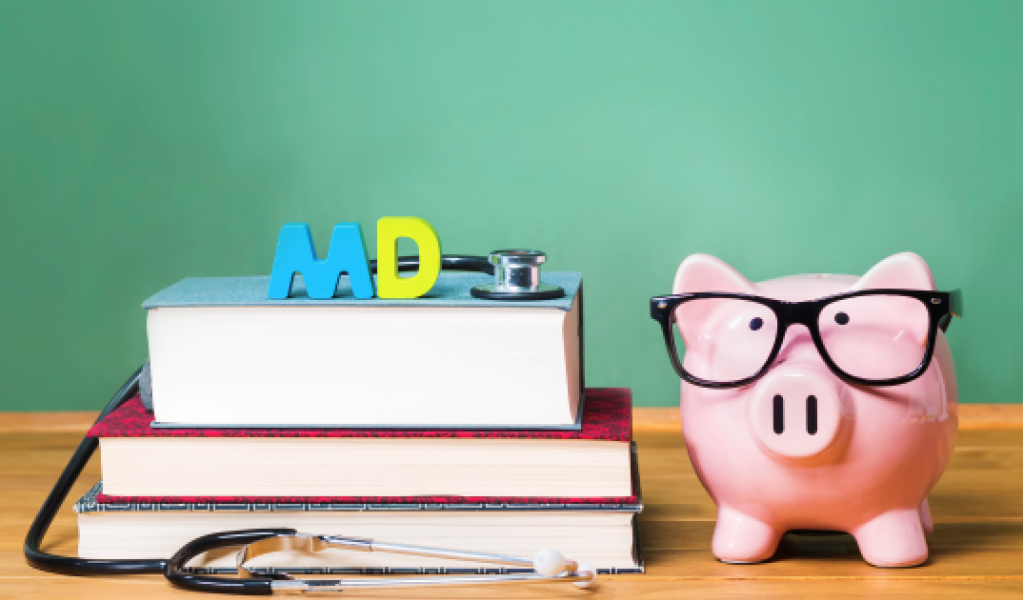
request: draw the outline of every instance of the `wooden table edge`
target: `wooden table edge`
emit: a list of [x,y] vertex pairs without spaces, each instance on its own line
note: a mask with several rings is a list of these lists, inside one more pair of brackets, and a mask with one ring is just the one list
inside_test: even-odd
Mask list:
[[[57,411],[53,412],[0,412],[0,433],[61,432],[85,432],[91,427],[99,413],[95,411]],[[961,430],[1007,429],[1023,429],[1023,404],[959,404],[959,425]],[[678,407],[637,407],[633,409],[633,427],[648,429],[681,428],[679,411]]]

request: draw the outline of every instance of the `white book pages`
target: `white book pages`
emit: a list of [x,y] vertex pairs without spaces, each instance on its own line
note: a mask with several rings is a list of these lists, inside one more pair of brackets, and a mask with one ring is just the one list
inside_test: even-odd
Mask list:
[[[140,558],[169,557],[188,541],[212,532],[257,528],[292,528],[307,533],[328,533],[390,542],[531,557],[541,547],[553,547],[570,559],[589,562],[599,569],[636,569],[637,565],[633,549],[632,513],[591,510],[565,511],[414,511],[318,512],[95,512],[79,514],[79,556],[86,558]],[[488,564],[392,554],[328,550],[313,554],[284,552],[263,556],[249,564],[254,567],[303,567],[312,569],[377,568],[494,568]],[[187,566],[195,568],[233,568],[236,549],[226,549],[198,556]]]
[[626,497],[632,495],[631,452],[627,441],[479,438],[376,438],[138,437],[100,438],[104,493],[115,496],[491,496],[522,497]]
[[578,297],[570,312],[552,308],[392,307],[325,306],[163,307],[147,312],[155,419],[162,424],[225,425],[494,426],[567,426],[576,422],[580,393]]

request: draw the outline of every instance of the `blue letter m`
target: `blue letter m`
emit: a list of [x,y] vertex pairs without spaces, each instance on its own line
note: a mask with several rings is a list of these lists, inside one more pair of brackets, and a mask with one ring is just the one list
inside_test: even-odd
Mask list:
[[347,271],[350,279],[354,296],[361,299],[371,298],[374,294],[374,283],[369,270],[363,235],[359,223],[338,223],[334,228],[326,260],[318,260],[309,227],[306,223],[290,223],[283,226],[280,233],[269,286],[269,297],[273,299],[285,299],[290,295],[295,272],[301,272],[309,298],[328,299],[334,296],[340,274]]

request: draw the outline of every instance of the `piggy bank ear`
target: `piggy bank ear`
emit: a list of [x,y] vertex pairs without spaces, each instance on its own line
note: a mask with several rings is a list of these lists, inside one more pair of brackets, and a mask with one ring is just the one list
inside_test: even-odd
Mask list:
[[[725,292],[757,295],[756,287],[736,270],[716,257],[704,254],[694,254],[684,260],[677,271],[673,288],[673,294],[709,292]],[[693,359],[698,360],[702,350],[691,346],[697,339],[708,339],[703,335],[705,329],[720,321],[714,315],[720,315],[722,310],[736,307],[732,301],[714,301],[702,300],[682,304],[676,309],[674,318],[687,349],[686,360],[688,366]]]
[[681,264],[676,274],[673,289],[673,294],[708,292],[728,292],[733,293],[756,294],[755,286],[736,270],[720,259],[706,254],[694,254],[685,259]]
[[852,290],[895,288],[931,291],[936,290],[932,274],[926,262],[917,254],[910,252],[905,252],[888,257],[874,266],[853,285]]

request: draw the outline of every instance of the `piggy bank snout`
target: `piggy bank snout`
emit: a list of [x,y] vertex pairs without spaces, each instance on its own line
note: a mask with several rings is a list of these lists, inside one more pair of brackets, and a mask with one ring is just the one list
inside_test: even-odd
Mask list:
[[756,387],[748,407],[749,424],[761,446],[771,453],[790,459],[807,459],[821,454],[831,446],[837,436],[841,420],[841,404],[838,384],[831,375],[814,366],[782,365],[771,371]]

